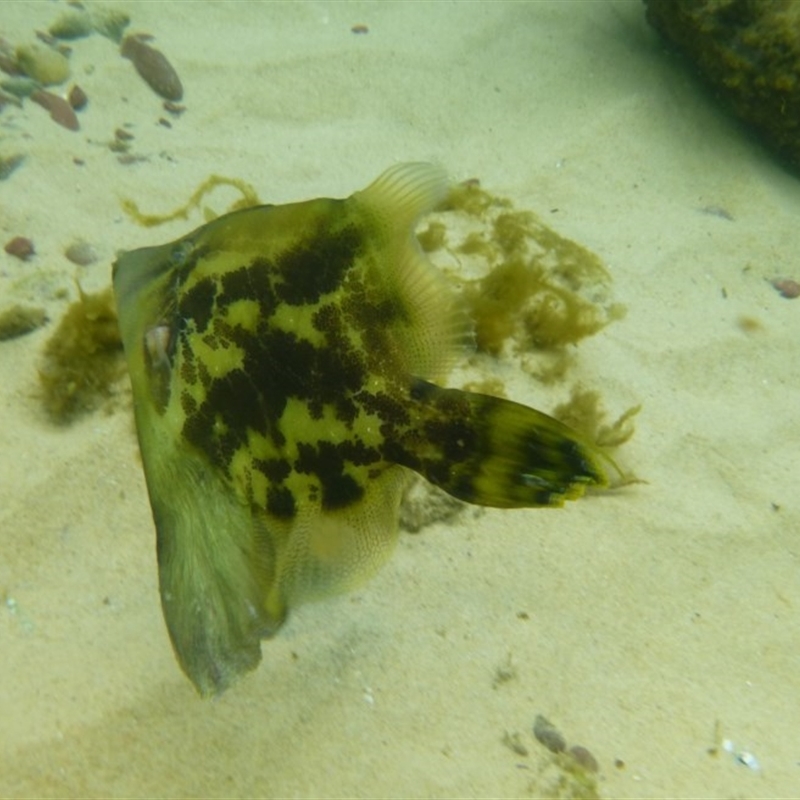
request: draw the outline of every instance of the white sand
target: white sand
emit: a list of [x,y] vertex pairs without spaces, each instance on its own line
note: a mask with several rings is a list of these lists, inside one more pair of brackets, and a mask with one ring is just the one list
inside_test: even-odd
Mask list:
[[[0,344],[0,726],[0,796],[517,796],[544,792],[557,776],[530,730],[540,712],[600,761],[599,791],[606,797],[769,797],[794,795],[800,786],[798,637],[800,302],[782,299],[765,279],[799,275],[800,185],[708,100],[646,25],[641,2],[407,3],[405,4],[124,3],[136,29],[152,32],[185,81],[187,112],[168,129],[157,124],[161,104],[109,41],[97,36],[75,43],[72,67],[91,100],[78,134],[59,128],[34,104],[0,113],[1,153],[28,152],[27,162],[0,188],[0,234],[33,237],[39,255],[26,265],[0,252],[0,305],[23,300],[47,304],[53,323],[32,335]],[[396,160],[437,159],[458,179],[474,176],[600,255],[613,273],[616,298],[628,305],[628,316],[580,347],[575,378],[600,391],[613,414],[642,402],[635,438],[621,452],[646,483],[554,511],[491,512],[404,538],[382,574],[354,595],[298,610],[276,640],[265,645],[262,667],[216,702],[200,701],[173,658],[159,607],[153,529],[128,403],[60,430],[48,422],[36,397],[38,357],[67,303],[53,290],[106,287],[115,250],[169,241],[201,223],[200,216],[147,232],[121,215],[119,197],[130,196],[152,211],[174,208],[211,172],[247,178],[269,202],[351,194]],[[0,34],[17,43],[50,24],[63,3],[2,4]],[[145,163],[123,166],[102,144],[126,121]],[[547,409],[564,396],[521,375],[507,387],[514,398]],[[103,258],[79,271],[62,256],[63,247],[78,236],[92,241]],[[712,758],[716,724],[720,735],[759,759],[753,771],[725,751]],[[518,732],[531,755],[519,757],[500,742],[505,732]],[[493,689],[493,676],[510,656],[517,678]],[[744,314],[762,325],[749,335],[737,323]],[[725,208],[733,220],[700,211],[707,206]],[[209,201],[219,209],[232,199],[223,191]],[[370,26],[366,36],[350,32],[356,22]]]

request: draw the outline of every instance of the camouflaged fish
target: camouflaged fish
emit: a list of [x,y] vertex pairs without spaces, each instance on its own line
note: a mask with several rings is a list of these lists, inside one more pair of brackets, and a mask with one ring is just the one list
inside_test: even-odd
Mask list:
[[570,429],[540,412],[503,399],[436,386],[470,337],[469,324],[444,279],[426,259],[413,236],[416,222],[443,200],[449,190],[446,175],[437,167],[419,163],[394,166],[367,188],[346,199],[320,199],[281,206],[261,206],[226,214],[173,243],[124,253],[114,266],[114,284],[123,339],[132,381],[138,434],[156,529],[162,607],[178,661],[202,695],[217,693],[261,661],[261,639],[275,634],[293,605],[348,589],[375,572],[388,557],[396,539],[399,502],[412,470],[457,498],[476,504],[499,507],[553,506],[580,495],[587,485],[606,483],[599,453]]

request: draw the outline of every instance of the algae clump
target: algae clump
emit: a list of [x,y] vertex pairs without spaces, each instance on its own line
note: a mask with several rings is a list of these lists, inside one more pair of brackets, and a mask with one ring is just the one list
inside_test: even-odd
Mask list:
[[454,249],[457,254],[477,257],[485,263],[487,271],[482,276],[466,282],[463,295],[474,323],[478,349],[498,356],[508,340],[514,339],[518,351],[533,349],[562,349],[598,332],[610,322],[624,316],[624,306],[607,301],[610,276],[598,257],[582,246],[560,235],[544,224],[531,211],[516,211],[509,200],[492,196],[473,181],[455,187],[448,200],[447,209],[463,212],[481,222],[482,230],[471,230]]
[[557,406],[552,413],[555,418],[581,432],[601,448],[616,448],[628,441],[634,433],[633,418],[641,411],[641,404],[631,407],[612,423],[605,423],[606,414],[602,406],[599,391],[585,390],[577,386],[572,389],[570,400]]
[[96,409],[102,400],[111,396],[113,384],[125,374],[121,340],[112,288],[93,294],[84,293],[79,286],[79,299],[70,305],[56,330],[45,345],[43,363],[39,370],[40,383],[43,393],[42,398],[45,409],[53,420],[60,423],[70,422],[81,413]]
[[[545,385],[563,381],[575,360],[575,346],[625,315],[625,306],[611,301],[611,276],[597,255],[547,226],[532,211],[516,209],[510,200],[485,191],[475,178],[452,187],[447,199],[417,235],[424,250],[434,253],[436,261],[460,287],[465,309],[473,324],[477,351],[497,360],[518,356],[522,369]],[[624,485],[637,479],[619,468],[607,453],[627,441],[634,433],[632,418],[641,410],[638,405],[627,410],[615,421],[607,424],[598,393],[575,387],[569,400],[558,407],[552,415],[577,430],[603,450]],[[496,386],[486,392],[502,396],[502,389]],[[446,265],[447,257],[456,263],[455,270]]]

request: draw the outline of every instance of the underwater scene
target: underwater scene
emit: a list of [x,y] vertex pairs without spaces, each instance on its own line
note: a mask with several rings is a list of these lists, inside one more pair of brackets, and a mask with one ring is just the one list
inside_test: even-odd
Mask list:
[[800,473],[800,8],[792,3],[755,4],[729,0],[546,0],[535,2],[55,2],[5,2],[0,9],[0,660],[0,797],[392,797],[705,798],[793,796],[800,786],[796,710],[800,703],[800,511],[794,486]]

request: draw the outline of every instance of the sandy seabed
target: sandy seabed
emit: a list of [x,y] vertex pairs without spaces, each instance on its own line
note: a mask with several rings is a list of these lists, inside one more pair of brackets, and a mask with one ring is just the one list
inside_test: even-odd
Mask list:
[[[800,511],[796,486],[800,467],[800,302],[779,297],[769,280],[800,275],[800,184],[717,108],[647,26],[641,2],[559,2],[479,3],[119,3],[171,59],[184,82],[186,112],[166,127],[161,102],[101,35],[74,43],[72,72],[91,100],[76,134],[58,126],[33,102],[0,113],[0,154],[25,153],[26,162],[0,186],[0,233],[32,237],[38,254],[25,264],[0,251],[0,302],[44,304],[51,325],[0,346],[0,785],[1,796],[384,796],[407,797],[568,795],[558,768],[530,731],[541,713],[599,760],[598,791],[604,797],[778,797],[800,792],[800,649]],[[178,206],[210,172],[247,179],[265,202],[348,195],[400,160],[438,160],[459,180],[473,177],[598,254],[613,274],[615,299],[627,305],[628,315],[580,346],[573,379],[598,390],[614,415],[641,402],[636,433],[621,453],[644,482],[554,511],[489,511],[403,538],[393,559],[376,578],[352,595],[299,609],[265,652],[261,667],[216,701],[201,701],[175,663],[161,615],[150,513],[128,400],[65,428],[50,423],[38,398],[37,366],[45,343],[75,292],[75,276],[90,292],[108,286],[115,251],[174,239],[202,222],[199,215],[149,231],[122,214],[119,198],[132,196],[148,211]],[[22,43],[50,24],[64,3],[5,3],[0,10],[0,36]],[[544,388],[524,374],[506,370],[508,396],[547,410],[564,398],[565,387]],[[143,161],[123,165],[104,144],[127,123]],[[102,258],[78,269],[62,253],[76,237],[91,241]],[[527,756],[502,743],[516,732]]]

